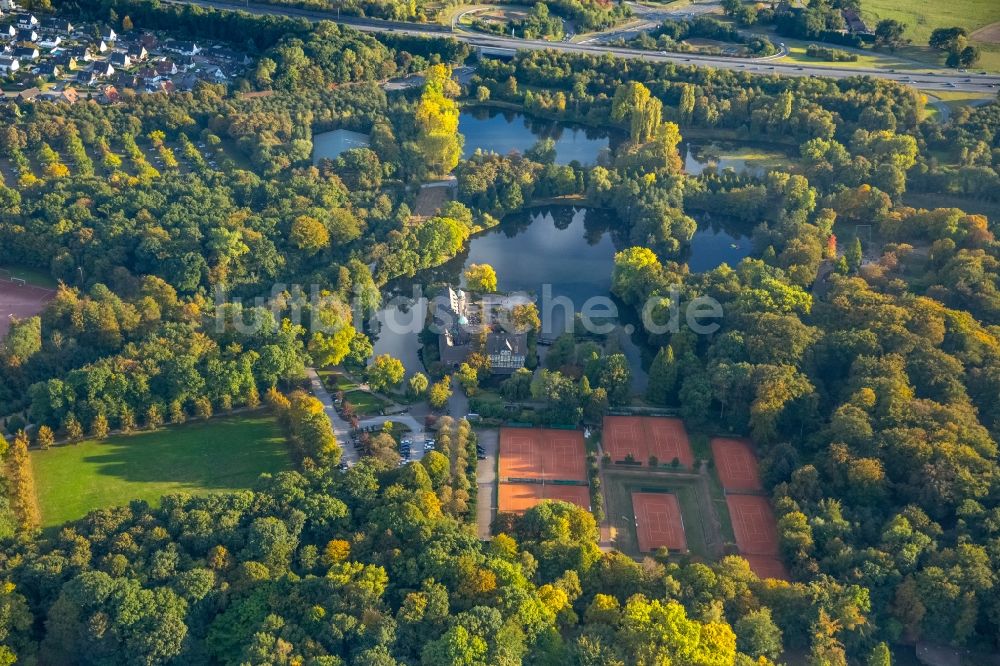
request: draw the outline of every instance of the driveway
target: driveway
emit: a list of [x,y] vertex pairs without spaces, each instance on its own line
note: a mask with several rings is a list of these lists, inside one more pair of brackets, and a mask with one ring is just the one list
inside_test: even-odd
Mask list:
[[498,429],[476,430],[479,445],[483,447],[485,459],[477,461],[477,484],[478,488],[477,503],[477,520],[478,536],[482,541],[491,539],[490,527],[497,510],[497,475]]
[[448,414],[457,419],[464,418],[469,412],[469,401],[457,379],[453,378],[451,383],[452,395],[448,402]]
[[358,462],[360,455],[351,442],[351,425],[341,417],[336,410],[333,400],[314,368],[307,368],[307,375],[310,381],[312,391],[315,397],[320,400],[333,428],[338,443],[342,450],[342,461],[350,466]]
[[408,427],[411,432],[410,438],[412,442],[411,448],[411,452],[409,460],[417,461],[423,458],[425,450],[426,433],[422,423],[408,413],[374,417],[360,421],[358,426],[362,428],[374,426],[380,426],[388,421],[402,424]]

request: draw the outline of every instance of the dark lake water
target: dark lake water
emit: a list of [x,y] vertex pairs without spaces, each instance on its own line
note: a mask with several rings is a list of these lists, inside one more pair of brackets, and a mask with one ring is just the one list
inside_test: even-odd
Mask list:
[[[589,127],[542,119],[516,112],[487,107],[470,107],[460,113],[459,130],[465,137],[462,157],[467,158],[478,149],[503,155],[516,151],[523,154],[543,138],[550,138],[555,142],[556,164],[568,164],[574,160],[585,166],[596,165],[603,153],[617,148],[627,137],[623,132]],[[678,147],[688,173],[699,174],[711,165],[721,172],[728,168],[762,177],[769,168],[787,161],[781,153],[758,145],[727,142],[717,143],[684,140]]]
[[[461,284],[464,271],[471,263],[488,263],[496,269],[500,292],[525,291],[537,297],[545,335],[557,335],[566,329],[568,303],[574,312],[579,312],[587,305],[604,307],[610,303],[623,312],[621,304],[614,301],[610,293],[614,254],[627,245],[615,234],[616,220],[610,212],[564,206],[548,206],[509,216],[499,225],[472,238],[464,252],[442,266],[423,271],[414,279],[394,285],[395,291],[406,297],[388,303],[378,315],[382,322],[387,316],[404,323],[412,317],[419,325],[426,313],[426,300],[414,297],[413,285]],[[709,270],[723,263],[736,264],[751,251],[750,240],[736,231],[719,225],[703,224],[693,238],[687,262],[695,272]],[[420,369],[418,325],[405,333],[392,333],[385,326],[374,344],[376,354],[389,353],[402,360],[409,374]],[[650,350],[643,350],[638,337],[630,335],[622,326],[610,335],[615,338],[633,367],[633,390],[644,391],[648,364],[651,360]]]
[[[541,139],[550,138],[555,142],[556,164],[568,164],[575,161],[584,166],[592,166],[598,163],[604,153],[616,149],[627,137],[623,132],[543,119],[516,112],[487,107],[468,107],[460,113],[459,130],[464,136],[463,158],[467,158],[479,149],[504,155],[514,151],[524,154]],[[762,177],[770,167],[781,165],[788,160],[781,153],[758,146],[728,142],[714,143],[682,141],[679,148],[687,173],[700,174],[711,165],[720,171],[728,168]],[[343,151],[368,145],[368,135],[343,129],[338,129],[313,135],[313,161],[317,164],[322,158],[334,159]]]

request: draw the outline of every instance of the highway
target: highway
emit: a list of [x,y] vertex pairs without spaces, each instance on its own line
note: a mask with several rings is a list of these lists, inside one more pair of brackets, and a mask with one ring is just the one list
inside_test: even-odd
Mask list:
[[258,4],[251,2],[229,2],[221,0],[164,0],[170,4],[190,4],[218,9],[241,10],[256,14],[279,15],[316,21],[326,20],[350,26],[361,31],[395,33],[431,37],[449,37],[481,48],[491,54],[512,53],[519,49],[534,50],[555,50],[563,52],[597,55],[610,54],[618,57],[657,62],[672,62],[679,65],[700,66],[747,72],[760,75],[843,78],[866,75],[876,78],[893,80],[925,90],[955,91],[996,94],[1000,88],[1000,75],[988,75],[929,67],[925,70],[898,71],[857,67],[819,67],[753,59],[680,53],[660,52],[586,44],[519,39],[457,31],[452,31],[450,27],[434,24],[416,24],[365,18],[342,16],[329,12]]

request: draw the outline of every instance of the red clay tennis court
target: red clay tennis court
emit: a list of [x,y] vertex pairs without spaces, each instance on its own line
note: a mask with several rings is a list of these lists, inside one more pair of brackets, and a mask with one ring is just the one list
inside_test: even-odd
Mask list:
[[640,552],[652,552],[663,546],[675,551],[687,551],[687,547],[682,516],[676,495],[669,493],[632,492],[632,501],[636,524]]
[[498,491],[498,510],[502,512],[522,513],[533,507],[544,500],[559,500],[572,503],[590,511],[590,492],[588,486],[545,483],[500,483]]
[[769,578],[783,580],[791,580],[786,568],[782,562],[778,557],[763,555],[742,555],[746,559],[751,569],[759,578],[764,579]]
[[768,499],[758,495],[738,495],[728,494],[726,500],[729,510],[736,542],[741,554],[775,556],[779,555],[779,544],[775,517]]
[[660,464],[669,464],[676,457],[685,468],[692,468],[694,459],[687,433],[682,420],[676,418],[631,416],[606,416],[603,423],[602,447],[614,462],[624,461],[630,453],[637,464],[648,465],[650,456],[656,456]]
[[501,428],[499,448],[499,479],[533,479],[587,481],[585,445],[582,432],[575,430],[520,428]]
[[730,438],[711,438],[711,444],[712,452],[721,485],[727,491],[759,491],[763,489],[759,474],[758,460],[750,442],[744,439]]

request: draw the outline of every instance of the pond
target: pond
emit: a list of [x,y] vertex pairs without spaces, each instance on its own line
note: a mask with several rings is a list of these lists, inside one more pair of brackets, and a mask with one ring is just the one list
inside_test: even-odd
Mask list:
[[574,160],[585,166],[595,165],[602,151],[616,147],[624,137],[610,131],[537,118],[513,111],[505,111],[488,107],[470,107],[461,112],[459,122],[459,132],[464,135],[463,158],[468,158],[479,149],[504,155],[516,151],[523,154],[543,138],[550,138],[555,142],[556,164],[568,164]]
[[313,163],[318,164],[323,159],[335,160],[341,153],[351,149],[367,147],[369,143],[369,135],[344,129],[338,129],[313,135]]
[[[413,285],[462,284],[464,270],[471,264],[488,263],[496,269],[500,292],[525,291],[537,297],[545,337],[553,337],[566,330],[567,311],[578,312],[593,297],[610,298],[611,279],[615,253],[626,246],[615,232],[616,220],[611,212],[565,206],[548,206],[509,216],[499,225],[472,238],[464,252],[442,266],[423,271],[414,279],[393,284],[392,293],[405,296],[392,299],[377,315],[381,324],[390,316],[395,322],[422,321],[427,311],[426,299],[414,299]],[[735,230],[705,223],[696,233],[686,259],[694,271],[710,270],[724,262],[734,265],[751,252],[750,241]],[[405,333],[394,333],[383,327],[374,343],[376,354],[389,353],[403,361],[409,375],[420,369],[418,329],[417,325]],[[611,334],[627,357],[633,372],[633,391],[644,391],[647,378],[645,370],[652,358],[651,350],[643,350],[639,335],[630,335],[626,326],[620,326]],[[619,312],[625,313],[622,304],[615,302]]]
[[[490,107],[468,107],[460,113],[459,130],[465,137],[463,157],[468,158],[478,149],[503,155],[516,151],[522,154],[533,147],[541,139],[550,138],[555,142],[556,164],[568,164],[574,160],[587,167],[597,164],[602,153],[616,149],[627,138],[623,132],[542,119],[514,111],[506,111]],[[728,168],[762,178],[770,169],[780,167],[787,168],[788,157],[782,152],[759,144],[730,142],[704,142],[696,140],[682,142],[678,148],[688,173],[698,175],[711,166],[720,172]]]
[[[623,132],[537,118],[523,113],[473,105],[460,112],[459,130],[464,136],[463,158],[468,158],[478,149],[505,155],[513,151],[524,154],[541,139],[550,138],[555,142],[555,160],[558,165],[575,161],[585,166],[596,165],[603,154],[614,150],[627,138]],[[788,156],[772,148],[751,143],[683,141],[678,147],[687,172],[698,176],[711,166],[721,172],[728,168],[762,178],[773,167],[787,168]],[[321,159],[334,159],[348,149],[369,146],[369,135],[344,129],[339,129],[313,135],[313,163],[318,164]]]

